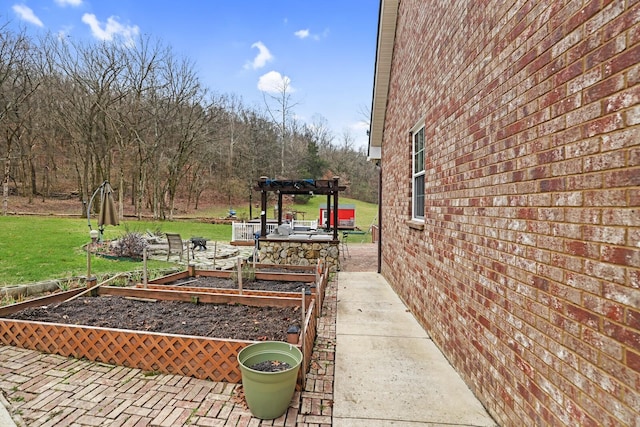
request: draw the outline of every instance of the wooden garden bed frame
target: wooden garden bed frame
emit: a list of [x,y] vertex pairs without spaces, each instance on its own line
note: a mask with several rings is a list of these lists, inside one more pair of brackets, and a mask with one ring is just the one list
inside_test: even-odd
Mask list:
[[[140,369],[144,371],[176,374],[215,381],[237,383],[242,380],[237,360],[239,350],[256,341],[224,339],[85,326],[6,319],[0,318],[0,343],[7,345],[65,356],[79,358]],[[303,352],[303,366],[298,377],[298,382],[304,385],[305,374],[308,369],[316,336],[319,305],[313,296],[270,296],[188,291],[183,289],[177,290],[166,290],[97,286],[92,295],[113,295],[160,300],[174,300],[204,303],[232,303],[256,306],[304,306],[304,317],[303,328],[296,344]],[[59,303],[77,295],[87,289],[76,289],[0,308],[0,316],[5,316],[32,307]]]
[[[231,279],[234,272],[227,270],[198,270],[191,265],[188,270],[175,273],[149,281],[147,285],[139,284],[135,287],[144,289],[181,291],[188,292],[254,296],[261,297],[273,297],[300,298],[301,294],[292,292],[239,289],[212,288],[180,285],[173,285],[174,282],[192,277],[215,277]],[[307,282],[312,295],[316,303],[316,315],[319,316],[324,299],[326,287],[328,282],[328,266],[324,263],[320,263],[316,266],[302,266],[271,264],[260,264],[256,263],[255,279],[263,280]],[[292,270],[309,271],[306,273],[291,273]],[[283,270],[279,272],[267,271],[259,271],[262,270],[272,270],[276,269]]]

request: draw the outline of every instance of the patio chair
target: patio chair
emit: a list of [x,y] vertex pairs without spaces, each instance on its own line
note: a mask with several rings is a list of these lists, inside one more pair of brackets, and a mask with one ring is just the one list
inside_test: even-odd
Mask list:
[[169,261],[169,258],[172,253],[178,253],[180,262],[182,262],[182,259],[184,251],[184,246],[183,241],[180,234],[166,233],[168,244],[167,257],[167,261]]

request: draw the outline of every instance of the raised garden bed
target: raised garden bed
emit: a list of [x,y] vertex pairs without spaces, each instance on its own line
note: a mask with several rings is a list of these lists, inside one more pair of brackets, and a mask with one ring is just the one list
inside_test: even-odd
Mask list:
[[300,306],[273,306],[259,307],[237,304],[207,304],[179,301],[167,301],[131,299],[126,297],[105,295],[100,297],[83,297],[60,304],[52,304],[28,308],[7,316],[9,319],[51,323],[143,331],[148,332],[255,341],[286,341],[287,337],[286,331],[292,325],[301,328]]
[[137,284],[139,288],[163,290],[171,290],[179,292],[197,292],[227,294],[300,298],[303,289],[316,300],[317,312],[320,312],[328,279],[327,264],[320,263],[316,266],[299,266],[268,264],[255,264],[255,280],[249,281],[244,281],[241,288],[237,281],[232,279],[235,273],[228,270],[198,270],[193,266],[189,266],[188,270],[172,274],[149,281],[147,285]]
[[[263,338],[272,339],[266,333],[253,331],[258,335],[251,339],[241,339],[236,337],[198,336],[195,331],[157,332],[148,324],[132,329],[127,329],[122,322],[124,317],[131,317],[124,304],[111,304],[109,315],[122,319],[116,323],[117,327],[65,324],[59,320],[50,323],[36,318],[28,320],[10,319],[5,317],[15,313],[35,313],[39,311],[22,311],[30,307],[54,306],[62,302],[59,308],[71,305],[72,301],[63,302],[84,290],[78,289],[0,308],[0,343],[35,350],[137,368],[147,371],[162,372],[185,375],[215,381],[240,382],[241,376],[236,359],[239,351],[246,346]],[[245,310],[241,316],[249,317],[248,313],[253,310],[262,311],[261,317],[253,317],[253,321],[274,323],[274,319],[265,314],[272,310],[284,320],[276,322],[280,334],[291,325],[296,316],[303,327],[297,345],[303,350],[304,362],[298,380],[303,381],[315,338],[318,312],[316,298],[312,295],[281,293],[274,295],[243,295],[213,290],[205,292],[182,289],[172,290],[166,286],[162,289],[148,289],[99,286],[91,293],[98,297],[78,298],[80,304],[91,305],[100,301],[124,301],[115,297],[138,300],[145,308],[166,301],[176,305],[178,301],[187,302],[186,306],[200,311],[219,305],[234,305]],[[227,323],[234,323],[234,318],[226,317]],[[185,314],[184,323],[190,322],[190,317]]]

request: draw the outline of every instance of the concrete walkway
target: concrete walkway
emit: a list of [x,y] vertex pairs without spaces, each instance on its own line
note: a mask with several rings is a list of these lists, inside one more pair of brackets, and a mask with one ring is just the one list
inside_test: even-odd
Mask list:
[[373,272],[341,272],[338,276],[338,298],[336,332],[337,337],[335,371],[333,423],[334,427],[443,425],[450,426],[495,426],[496,424],[391,288],[383,277]]
[[15,427],[16,425],[14,421],[9,413],[9,404],[6,400],[2,394],[0,394],[0,426],[5,427]]

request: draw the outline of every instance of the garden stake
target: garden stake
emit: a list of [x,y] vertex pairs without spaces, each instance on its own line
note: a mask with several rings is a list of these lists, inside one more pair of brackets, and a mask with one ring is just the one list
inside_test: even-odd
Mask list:
[[322,283],[323,276],[321,275],[316,278],[316,314],[318,317],[320,316],[321,308]]
[[301,308],[302,308],[301,312],[302,316],[302,325],[306,324],[305,323],[305,316],[306,318],[305,309],[305,294],[306,294],[304,286],[302,288],[301,294],[302,292],[302,297],[301,299],[302,303]]
[[242,260],[241,258],[237,258],[237,266],[239,293],[241,296],[243,293],[242,272]]
[[144,289],[147,289],[148,282],[147,277],[147,249],[146,245],[143,249],[143,285]]
[[213,263],[213,267],[215,270],[216,265],[216,261],[217,247],[217,241],[214,241],[214,246]]
[[302,302],[301,310],[302,316],[302,330],[301,349],[303,357],[302,366],[304,366],[301,384],[303,390],[305,386],[305,379],[306,375],[304,373],[306,366],[305,346],[306,330],[306,326],[305,322],[306,318],[305,309],[305,297],[306,293],[304,285],[301,292],[302,294],[301,302]]
[[255,272],[256,264],[256,260],[258,256],[258,240],[256,237],[255,240],[252,257],[253,267],[253,268]]
[[318,258],[317,262],[316,273],[316,302],[317,316],[320,316],[321,308],[321,300],[322,290],[323,274],[324,266],[321,258]]

